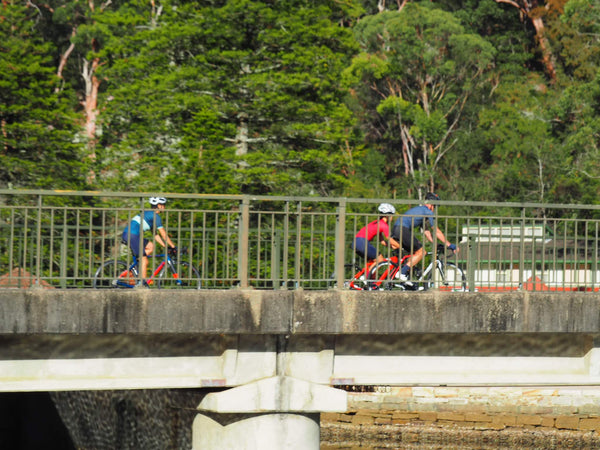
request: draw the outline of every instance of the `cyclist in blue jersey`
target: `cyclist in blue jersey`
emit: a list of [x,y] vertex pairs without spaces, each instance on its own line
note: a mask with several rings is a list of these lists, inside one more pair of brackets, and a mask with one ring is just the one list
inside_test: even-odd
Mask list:
[[423,245],[419,240],[415,234],[415,229],[419,228],[423,229],[424,234],[428,241],[433,243],[433,236],[431,230],[435,230],[436,236],[438,240],[454,252],[458,251],[457,247],[448,241],[441,230],[436,226],[434,212],[435,206],[426,202],[429,200],[440,200],[439,196],[434,193],[430,192],[425,195],[425,204],[413,207],[407,211],[397,219],[394,225],[392,233],[393,238],[402,243],[403,249],[412,255],[401,269],[400,280],[409,284],[410,272],[412,268],[417,266],[424,256],[425,252]]
[[[143,236],[144,232],[149,230],[155,233],[155,239],[158,243],[172,252],[176,252],[176,247],[168,235],[163,225],[159,214],[164,211],[167,200],[163,197],[152,197],[148,200],[152,208],[143,212],[143,218],[137,215],[132,219],[130,223],[124,230],[122,236],[123,241],[128,244],[135,256],[139,256],[140,240]],[[142,279],[141,284],[145,286],[147,273],[148,261],[148,255],[152,254],[154,250],[154,242],[144,238],[142,245],[143,255],[141,259],[141,273]]]

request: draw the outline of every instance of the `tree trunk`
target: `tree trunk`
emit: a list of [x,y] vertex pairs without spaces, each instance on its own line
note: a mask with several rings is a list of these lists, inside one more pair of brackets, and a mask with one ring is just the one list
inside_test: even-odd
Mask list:
[[525,16],[530,19],[536,31],[536,38],[542,54],[542,61],[546,69],[547,74],[553,83],[556,79],[556,71],[553,57],[548,40],[545,36],[545,26],[542,17],[534,13],[534,11],[538,6],[537,0],[530,1],[524,0],[494,0],[498,3],[505,3],[515,7]]
[[[96,143],[97,117],[97,107],[98,93],[100,82],[96,75],[96,71],[99,65],[99,58],[94,58],[91,63],[88,60],[84,59],[83,63],[82,76],[85,82],[85,99],[83,103],[85,115],[85,126],[87,141],[88,157],[92,162],[96,161],[95,147]],[[92,185],[95,180],[95,173],[92,168],[88,174],[88,183]]]

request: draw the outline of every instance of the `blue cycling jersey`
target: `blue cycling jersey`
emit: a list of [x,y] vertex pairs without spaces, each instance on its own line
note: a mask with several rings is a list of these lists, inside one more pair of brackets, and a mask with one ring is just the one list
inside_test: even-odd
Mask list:
[[412,208],[407,211],[400,217],[396,221],[394,225],[396,227],[401,225],[404,228],[408,228],[413,229],[418,227],[422,228],[426,218],[431,226],[431,227],[435,227],[435,222],[434,213],[430,209],[423,205],[419,205]]
[[159,215],[157,215],[154,210],[144,211],[143,216],[143,221],[140,217],[140,215],[136,215],[125,229],[123,233],[124,239],[128,234],[135,235],[140,235],[140,227],[142,227],[142,235],[144,231],[152,230],[155,226],[157,230],[163,228],[162,221]]

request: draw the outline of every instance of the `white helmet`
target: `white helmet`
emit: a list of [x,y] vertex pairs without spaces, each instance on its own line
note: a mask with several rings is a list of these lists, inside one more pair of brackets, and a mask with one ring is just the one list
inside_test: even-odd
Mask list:
[[383,203],[378,206],[378,211],[382,214],[395,214],[396,212],[394,206],[388,203]]
[[154,206],[160,204],[166,204],[167,201],[166,198],[162,197],[150,197],[149,199],[149,203]]

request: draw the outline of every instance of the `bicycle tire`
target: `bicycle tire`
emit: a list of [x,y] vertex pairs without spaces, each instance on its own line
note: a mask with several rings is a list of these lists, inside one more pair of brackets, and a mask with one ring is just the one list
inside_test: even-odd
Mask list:
[[138,277],[137,267],[129,268],[128,264],[123,261],[117,260],[109,260],[101,265],[96,272],[93,281],[93,287],[97,289],[116,288],[130,288],[134,286]]
[[[466,277],[462,269],[455,264],[450,262],[439,262],[436,267],[438,275],[438,287],[441,291],[454,292],[462,292],[467,291],[467,286]],[[434,287],[433,275],[433,271],[430,271],[424,284],[425,290]]]
[[167,272],[172,270],[168,264],[165,266],[158,276],[156,282],[158,288],[167,289],[201,289],[201,277],[199,271],[192,265],[186,262],[177,263],[173,262],[174,267],[179,267],[179,271],[177,277],[167,276]]
[[[406,288],[402,282],[397,278],[395,278],[396,273],[392,278],[388,276],[397,269],[397,265],[389,261],[382,261],[370,270],[369,276],[371,287],[375,286],[379,289],[389,290],[396,289],[400,289],[405,290]],[[386,272],[388,275],[385,279],[379,280]]]
[[[356,271],[352,278],[346,283],[344,287],[346,287],[351,290],[360,290],[358,291],[366,290],[370,290],[371,286],[367,279],[365,272],[363,272],[362,267],[355,267]],[[359,276],[356,276],[360,273],[363,273]]]

